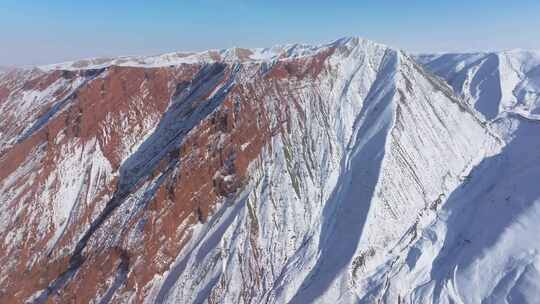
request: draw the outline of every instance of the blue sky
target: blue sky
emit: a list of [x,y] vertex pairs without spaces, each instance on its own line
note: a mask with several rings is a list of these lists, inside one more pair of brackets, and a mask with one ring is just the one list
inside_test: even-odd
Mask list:
[[43,64],[88,57],[124,55],[145,55],[180,50],[199,50],[237,46],[246,47],[263,47],[279,44],[295,42],[315,43],[326,42],[345,36],[359,36],[413,52],[492,50],[519,48],[540,50],[540,0],[470,0],[438,1],[424,0],[364,1],[340,0],[332,1],[276,0],[272,1],[250,0],[186,0],[150,1],[96,0],[90,1],[0,0],[0,65],[16,65]]

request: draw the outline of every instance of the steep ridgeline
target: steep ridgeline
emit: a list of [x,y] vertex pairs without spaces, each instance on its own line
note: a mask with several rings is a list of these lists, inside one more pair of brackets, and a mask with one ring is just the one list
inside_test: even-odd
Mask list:
[[448,195],[445,203],[437,215],[424,216],[414,228],[411,233],[407,233],[397,247],[400,253],[369,275],[370,291],[361,298],[367,302],[378,300],[382,302],[421,303],[536,303],[540,297],[540,189],[537,184],[540,179],[540,116],[540,53],[528,51],[510,51],[498,53],[423,55],[416,58],[426,67],[447,81],[453,88],[455,93],[476,109],[486,120],[486,126],[495,132],[503,144],[500,152],[484,159],[463,180],[460,186]]
[[471,107],[453,94],[452,89],[404,53],[364,40],[352,37],[321,46],[294,45],[269,49],[212,51],[196,54],[169,54],[157,57],[94,60],[50,66],[40,69],[8,72],[0,76],[0,264],[0,302],[61,303],[266,303],[355,302],[384,296],[389,304],[402,300],[415,281],[392,281],[392,276],[412,276],[411,272],[401,273],[428,226],[470,178],[472,169],[499,151],[501,144]]

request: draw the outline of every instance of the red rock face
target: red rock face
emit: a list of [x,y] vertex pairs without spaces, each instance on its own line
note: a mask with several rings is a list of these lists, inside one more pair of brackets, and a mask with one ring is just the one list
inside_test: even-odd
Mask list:
[[[19,303],[27,301],[62,303],[85,303],[104,297],[117,302],[131,301],[140,302],[147,296],[153,280],[169,269],[190,238],[192,225],[207,222],[218,204],[236,196],[247,182],[249,166],[255,163],[264,149],[271,149],[269,142],[277,133],[287,133],[290,126],[290,85],[296,80],[315,77],[324,71],[324,62],[333,48],[316,56],[280,62],[264,73],[259,66],[244,67],[248,72],[238,72],[235,66],[218,63],[205,66],[197,64],[161,68],[111,67],[95,70],[12,73],[0,76],[0,105],[5,108],[0,125],[3,141],[0,152],[0,190],[7,201],[3,202],[0,241],[0,303]],[[52,92],[32,106],[27,113],[15,113],[19,101],[30,92],[43,92],[54,87]],[[238,73],[250,74],[251,81],[237,81]],[[77,194],[64,202],[66,186]],[[277,102],[273,106],[265,103],[269,96]],[[279,117],[279,122],[271,122],[271,115]],[[244,49],[238,56],[249,56]]]
[[[8,248],[2,247],[1,259],[6,262],[14,256],[18,256],[16,266],[12,269],[6,269],[5,273],[9,273],[10,277],[5,279],[2,285],[11,290],[21,290],[20,295],[3,293],[7,299],[19,301],[33,293],[32,289],[40,288],[62,270],[60,266],[57,270],[47,270],[47,276],[34,273],[44,268],[51,268],[49,259],[44,260],[45,265],[37,265],[28,271],[25,267],[30,259],[40,256],[40,252],[52,236],[52,227],[47,227],[44,231],[37,227],[39,221],[34,213],[49,206],[41,206],[37,199],[41,191],[54,189],[61,181],[55,180],[50,186],[44,184],[63,157],[64,147],[79,147],[92,144],[98,146],[113,168],[118,168],[123,154],[129,153],[122,139],[127,133],[137,139],[143,136],[149,131],[143,122],[146,118],[153,116],[158,119],[167,107],[175,82],[190,79],[197,69],[196,65],[185,68],[163,69],[142,69],[111,67],[105,71],[97,71],[100,77],[94,79],[77,89],[65,110],[50,118],[44,126],[6,151],[0,160],[0,177],[3,181],[31,159],[37,150],[41,151],[42,157],[38,164],[33,164],[32,170],[36,176],[32,181],[25,180],[26,176],[22,176],[14,183],[7,185],[4,192],[25,189],[9,200],[9,207],[6,211],[14,214],[18,210],[22,210],[0,235],[4,241],[10,231],[24,231],[24,241],[19,242],[26,245]],[[81,208],[79,218],[73,220],[55,246],[62,248],[80,236],[78,231],[91,221],[93,209],[98,207],[92,201],[82,202],[87,208]],[[61,77],[74,78],[90,71],[72,72],[55,71],[22,81],[21,91],[36,90],[41,91]],[[97,201],[101,196],[113,193],[116,187],[113,180],[98,189]],[[128,115],[127,125],[121,125],[119,121]],[[28,283],[36,287],[28,289]],[[10,87],[6,85],[4,90],[8,91]],[[25,228],[19,227],[25,222]],[[47,113],[46,109],[39,112]]]

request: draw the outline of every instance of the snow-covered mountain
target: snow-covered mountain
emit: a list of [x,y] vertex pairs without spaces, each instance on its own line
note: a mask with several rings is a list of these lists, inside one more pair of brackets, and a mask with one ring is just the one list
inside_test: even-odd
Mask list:
[[0,264],[0,302],[61,303],[335,303],[527,302],[539,297],[538,220],[538,137],[535,106],[538,102],[538,56],[534,53],[473,54],[411,57],[404,52],[358,38],[346,38],[321,46],[293,45],[263,49],[243,49],[89,60],[7,72],[0,76]]
[[427,68],[448,81],[457,93],[464,97],[467,102],[474,105],[475,109],[481,113],[490,120],[499,115],[508,112],[520,113],[525,116],[538,118],[540,113],[540,51],[512,50],[495,53],[450,54],[436,55],[421,55],[417,57],[418,61],[425,64]]

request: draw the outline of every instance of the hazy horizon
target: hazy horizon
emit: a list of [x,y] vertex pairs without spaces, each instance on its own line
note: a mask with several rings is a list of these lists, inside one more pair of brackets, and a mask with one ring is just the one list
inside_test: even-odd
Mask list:
[[461,0],[434,4],[430,1],[420,0],[392,4],[370,3],[359,4],[353,1],[335,1],[331,3],[319,1],[298,1],[291,3],[279,0],[271,3],[239,1],[229,3],[223,0],[181,1],[160,1],[147,5],[140,1],[119,1],[112,3],[97,0],[90,3],[72,3],[64,0],[51,3],[32,3],[26,0],[21,1],[5,0],[4,9],[0,13],[0,23],[4,29],[2,36],[3,46],[0,50],[0,66],[39,65],[86,58],[134,55],[150,55],[178,51],[197,51],[235,47],[268,47],[279,44],[298,43],[321,44],[346,36],[357,36],[415,53],[462,52],[516,49],[540,49],[540,21],[534,14],[540,10],[540,3],[533,1],[519,1],[510,7],[500,0],[490,1],[482,0],[469,3]]

